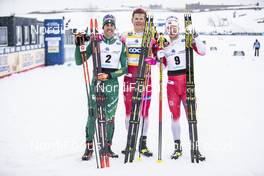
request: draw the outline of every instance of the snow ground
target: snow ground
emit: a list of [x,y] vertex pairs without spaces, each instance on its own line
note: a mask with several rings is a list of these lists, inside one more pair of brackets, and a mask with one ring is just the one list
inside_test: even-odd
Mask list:
[[[0,118],[0,175],[7,176],[21,175],[36,176],[52,175],[56,176],[63,175],[118,176],[153,175],[153,176],[178,174],[183,175],[206,175],[259,176],[264,175],[263,162],[264,164],[263,153],[264,143],[262,139],[264,121],[262,117],[263,112],[264,84],[262,80],[264,61],[264,53],[261,49],[261,57],[254,59],[252,47],[255,37],[249,37],[201,36],[207,42],[207,55],[203,57],[195,55],[195,74],[197,101],[198,106],[197,113],[200,151],[207,157],[207,161],[199,164],[194,164],[190,162],[187,122],[183,112],[181,118],[183,147],[184,155],[178,161],[172,161],[169,157],[173,150],[173,142],[170,127],[170,114],[168,110],[164,83],[163,144],[163,160],[162,164],[157,164],[158,112],[157,104],[158,100],[158,68],[153,66],[153,97],[150,112],[150,124],[148,145],[154,153],[154,158],[143,158],[141,162],[136,160],[133,164],[123,164],[124,157],[120,154],[126,143],[126,135],[124,121],[125,110],[121,91],[116,119],[116,129],[113,144],[113,150],[119,154],[120,158],[111,160],[111,169],[96,169],[95,157],[89,162],[83,162],[80,158],[83,153],[85,136],[84,130],[87,116],[87,103],[81,66],[76,66],[72,61],[60,66],[53,66],[36,69],[32,71],[13,75],[0,80],[1,113]],[[236,46],[240,46],[241,50],[245,51],[246,56],[231,56]],[[216,46],[218,51],[210,51],[210,46]],[[264,37],[258,37],[261,43],[264,43]],[[167,76],[164,72],[164,81]],[[122,77],[119,82],[122,86]]]

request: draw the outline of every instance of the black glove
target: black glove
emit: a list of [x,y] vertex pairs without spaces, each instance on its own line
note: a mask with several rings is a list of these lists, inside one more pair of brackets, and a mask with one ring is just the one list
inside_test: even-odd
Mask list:
[[85,43],[85,42],[90,40],[90,38],[87,34],[86,36],[86,33],[81,33],[79,32],[75,34],[75,42],[76,46],[79,46]]
[[159,37],[158,42],[159,46],[167,47],[169,44],[168,40],[164,37],[162,33],[160,33],[160,39]]

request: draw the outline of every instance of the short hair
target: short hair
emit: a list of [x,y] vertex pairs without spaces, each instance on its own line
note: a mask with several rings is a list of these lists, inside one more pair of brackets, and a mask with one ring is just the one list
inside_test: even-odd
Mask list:
[[133,18],[135,14],[144,14],[145,18],[146,18],[147,15],[145,10],[141,8],[138,8],[134,10],[132,14],[132,18]]

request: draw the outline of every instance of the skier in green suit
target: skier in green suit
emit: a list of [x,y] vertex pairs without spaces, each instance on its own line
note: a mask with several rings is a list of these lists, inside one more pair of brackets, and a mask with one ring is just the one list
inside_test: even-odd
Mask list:
[[[98,80],[104,81],[105,108],[106,126],[106,130],[107,152],[109,157],[117,158],[119,156],[111,150],[112,140],[114,132],[114,120],[117,106],[118,102],[119,88],[118,77],[123,75],[123,74],[127,73],[127,64],[126,57],[125,46],[115,34],[116,25],[114,16],[110,14],[103,17],[103,34],[99,34],[100,50],[102,70],[103,73],[99,73],[98,75],[94,75],[90,88],[90,92],[88,104],[93,111],[89,111],[88,119],[86,126],[86,148],[81,160],[88,160],[92,157],[93,153],[93,142],[95,130],[96,108],[96,98],[94,90],[95,90],[95,81],[94,77],[96,76]],[[82,65],[82,59],[79,47],[80,43],[81,37],[76,37],[75,61],[77,65]],[[86,49],[87,58],[91,57],[92,51],[90,42]]]

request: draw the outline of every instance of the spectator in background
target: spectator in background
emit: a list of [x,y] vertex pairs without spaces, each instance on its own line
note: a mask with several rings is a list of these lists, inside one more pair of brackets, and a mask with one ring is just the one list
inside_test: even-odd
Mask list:
[[255,40],[253,47],[255,50],[255,55],[254,53],[255,58],[257,55],[259,58],[259,55],[260,43],[256,38],[256,42]]

